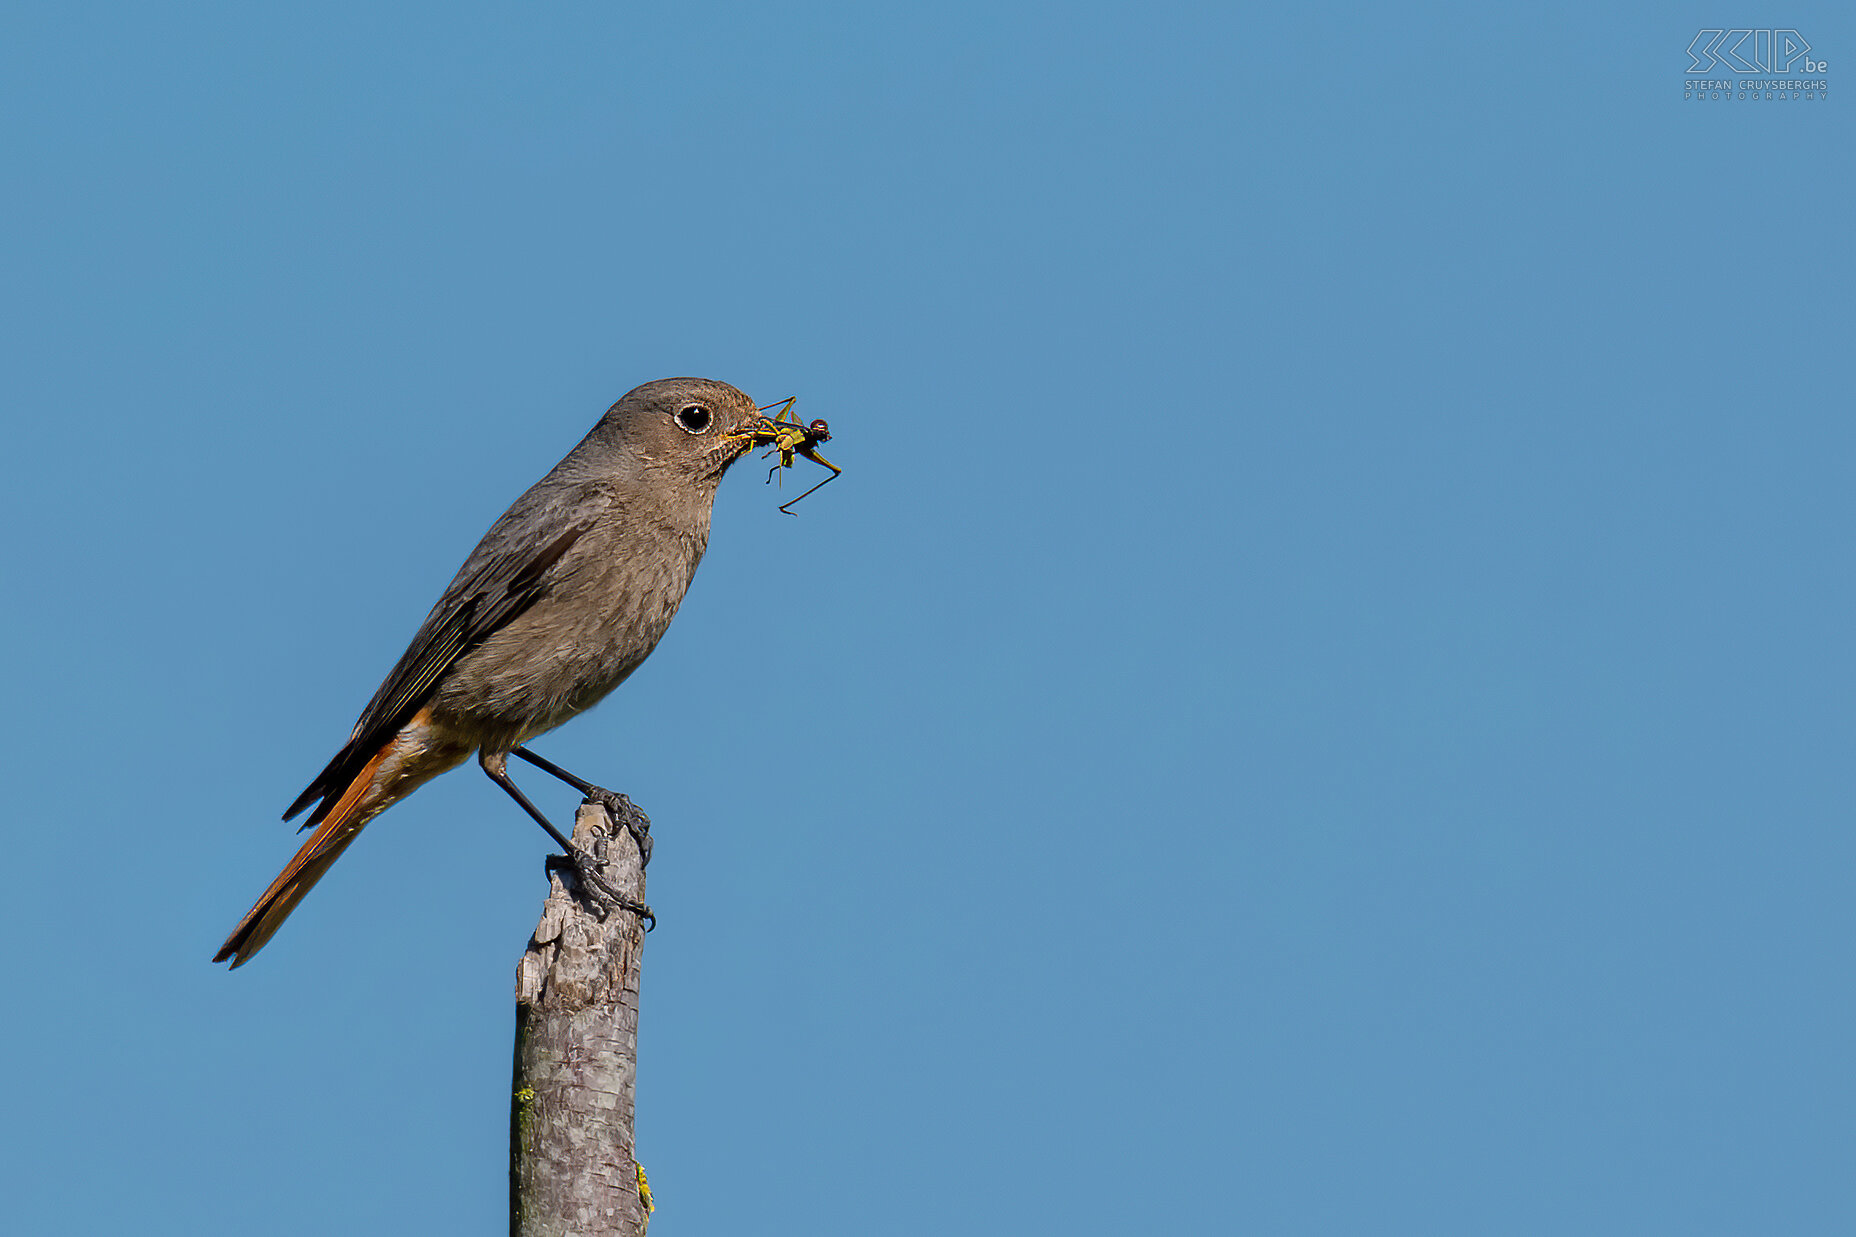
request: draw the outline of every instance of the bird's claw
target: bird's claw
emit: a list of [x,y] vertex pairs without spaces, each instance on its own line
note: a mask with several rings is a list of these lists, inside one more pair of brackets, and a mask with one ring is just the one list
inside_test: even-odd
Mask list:
[[578,847],[572,847],[567,855],[549,855],[548,862],[549,871],[571,870],[577,878],[576,892],[581,893],[603,921],[611,907],[628,911],[639,917],[647,933],[654,929],[656,922],[655,916],[648,905],[624,895],[610,885],[598,872],[599,859]]
[[648,867],[653,851],[653,841],[649,831],[651,821],[628,797],[597,786],[590,786],[585,793],[584,801],[603,807],[611,820],[620,825],[633,837],[639,849],[642,866]]

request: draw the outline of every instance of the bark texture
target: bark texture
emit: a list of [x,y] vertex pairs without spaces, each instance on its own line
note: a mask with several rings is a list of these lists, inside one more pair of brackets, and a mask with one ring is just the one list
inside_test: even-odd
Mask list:
[[[639,1193],[633,1133],[640,966],[645,932],[638,915],[612,908],[603,919],[570,891],[576,875],[570,870],[554,871],[542,916],[517,972],[517,1009],[511,1125],[511,1237],[641,1237],[649,1221]],[[577,846],[602,859],[602,876],[615,890],[642,903],[645,878],[637,845],[624,827],[596,803],[579,809],[573,836]],[[627,800],[623,808],[649,823]]]

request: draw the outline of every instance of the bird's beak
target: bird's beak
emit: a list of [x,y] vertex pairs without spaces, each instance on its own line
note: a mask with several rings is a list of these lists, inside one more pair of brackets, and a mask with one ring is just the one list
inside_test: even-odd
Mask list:
[[714,451],[717,473],[724,471],[733,463],[752,451],[761,440],[754,432],[766,418],[756,410],[730,427],[721,437],[721,442]]
[[789,407],[796,401],[796,396],[756,408],[753,413],[734,426],[726,437],[738,447],[732,459],[770,441],[773,432],[771,419],[766,415],[769,409],[783,409]]

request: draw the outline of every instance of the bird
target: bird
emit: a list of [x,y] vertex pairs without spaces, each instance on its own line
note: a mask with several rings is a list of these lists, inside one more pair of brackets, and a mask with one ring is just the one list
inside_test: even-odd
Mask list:
[[744,392],[718,380],[680,377],[648,382],[625,394],[554,468],[515,500],[468,556],[358,719],[346,743],[283,815],[287,821],[314,804],[302,828],[315,830],[224,942],[213,961],[242,965],[258,952],[368,822],[423,784],[476,754],[479,766],[584,867],[585,859],[526,797],[506,771],[511,753],[596,798],[610,794],[529,751],[523,744],[595,705],[637,669],[664,636],[707,547],[715,493],[728,467],[753,447],[762,412]]

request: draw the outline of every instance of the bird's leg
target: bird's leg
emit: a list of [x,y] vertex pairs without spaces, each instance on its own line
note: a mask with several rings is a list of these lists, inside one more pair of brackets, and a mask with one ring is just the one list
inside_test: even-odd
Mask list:
[[507,793],[562,847],[569,863],[579,877],[581,888],[593,891],[595,902],[607,902],[638,915],[648,930],[655,925],[655,918],[649,907],[618,892],[601,877],[597,870],[598,859],[578,847],[552,824],[515,784],[506,772],[506,753],[479,751],[479,762],[487,776]]
[[598,803],[607,810],[614,821],[624,826],[638,844],[642,865],[649,866],[653,848],[649,818],[626,797],[591,783],[521,746],[511,749],[513,754],[569,785],[581,793],[586,801]]

